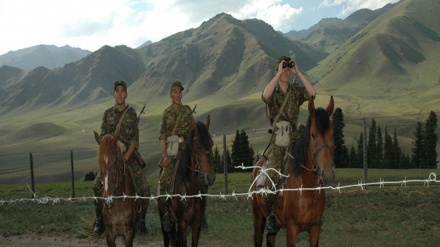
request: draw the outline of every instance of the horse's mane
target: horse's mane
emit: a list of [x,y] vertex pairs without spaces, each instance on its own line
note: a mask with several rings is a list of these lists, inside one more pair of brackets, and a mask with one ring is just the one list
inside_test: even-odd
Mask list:
[[210,135],[208,129],[204,123],[197,121],[196,126],[198,135],[199,136],[195,137],[195,131],[196,130],[192,129],[184,141],[184,147],[179,161],[178,162],[177,173],[177,177],[182,181],[186,180],[187,168],[191,166],[192,153],[193,145],[193,139],[197,137],[201,146],[206,149],[209,149],[209,141]]
[[[304,129],[300,134],[300,138],[296,142],[294,147],[292,148],[291,153],[294,158],[292,163],[292,167],[291,171],[294,175],[298,175],[301,171],[302,167],[307,161],[309,148],[310,138],[310,132],[311,120],[312,122],[311,116],[309,116],[306,127]],[[315,123],[317,127],[319,134],[324,135],[330,127],[330,117],[327,111],[322,108],[317,108],[315,114]]]

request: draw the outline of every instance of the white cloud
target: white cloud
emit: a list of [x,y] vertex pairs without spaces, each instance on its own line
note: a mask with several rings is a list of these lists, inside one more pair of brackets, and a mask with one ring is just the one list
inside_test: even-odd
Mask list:
[[323,0],[321,4],[320,3],[320,7],[327,7],[340,6],[341,8],[339,12],[341,16],[346,16],[352,13],[357,10],[366,8],[369,9],[374,10],[382,7],[389,3],[394,3],[400,1],[398,0]]

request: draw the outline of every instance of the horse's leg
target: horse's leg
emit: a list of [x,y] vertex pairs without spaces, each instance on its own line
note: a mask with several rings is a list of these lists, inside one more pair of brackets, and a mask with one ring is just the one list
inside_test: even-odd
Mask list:
[[318,247],[319,242],[319,238],[320,234],[321,226],[313,226],[309,231],[309,236],[310,246],[313,247]]
[[116,236],[115,235],[111,233],[112,229],[108,229],[107,231],[107,228],[105,233],[107,245],[109,247],[116,247],[115,240],[116,240]]
[[263,197],[255,196],[252,201],[253,218],[254,222],[254,246],[256,247],[260,247],[262,246],[264,230],[266,221],[264,216],[261,211],[266,209],[261,209],[260,210],[258,201],[263,199],[261,198]]
[[191,225],[192,237],[192,247],[197,247],[198,245],[198,241],[200,236],[203,216],[201,216]]
[[293,224],[288,224],[286,227],[286,246],[295,246],[297,240],[297,236],[299,231],[297,227]]
[[178,225],[177,230],[176,246],[188,247],[187,246],[187,235],[186,237],[187,224],[185,223],[180,222]]
[[266,243],[268,247],[272,247],[276,245],[275,244],[277,232],[275,233],[267,233],[266,236]]
[[[124,236],[125,243],[125,247],[132,247],[136,229],[135,227],[131,227],[131,229],[127,230],[125,233],[125,238]],[[135,224],[133,221],[132,226],[135,226]]]

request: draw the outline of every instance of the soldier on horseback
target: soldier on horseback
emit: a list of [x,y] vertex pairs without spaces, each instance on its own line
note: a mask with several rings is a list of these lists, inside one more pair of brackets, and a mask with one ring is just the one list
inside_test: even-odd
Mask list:
[[[113,96],[115,100],[115,105],[105,111],[102,121],[100,137],[102,137],[107,134],[114,134],[118,127],[120,132],[118,143],[124,155],[124,159],[129,168],[135,182],[136,192],[138,196],[146,197],[150,197],[150,188],[147,180],[142,171],[145,165],[139,153],[139,140],[138,117],[135,110],[125,102],[128,95],[126,82],[119,80],[114,83],[114,91]],[[96,220],[94,225],[94,229],[95,234],[99,235],[103,233],[104,229],[102,214],[103,201],[99,199],[95,200],[96,216]],[[145,234],[147,230],[145,223],[145,217],[148,206],[148,199],[142,199],[141,201],[138,225],[141,235]],[[102,197],[103,184],[98,172],[98,174],[94,181],[93,191],[95,196],[99,198]]]
[[[297,66],[296,62],[290,58],[282,55],[276,62],[276,70],[275,75],[265,88],[262,94],[262,99],[266,104],[268,116],[272,129],[272,136],[268,147],[263,154],[263,158],[267,160],[268,167],[283,171],[284,157],[288,148],[299,136],[297,128],[299,111],[300,106],[312,96],[316,96],[316,90],[310,82],[302,73]],[[269,194],[265,199],[267,214],[267,228],[269,232],[276,232],[275,216],[273,210],[274,198],[274,194]],[[302,81],[303,87],[296,83],[290,84],[289,81],[291,73],[293,73]],[[273,171],[269,171],[269,176],[276,184],[280,177]],[[269,180],[266,180],[266,185],[269,185]]]
[[[193,112],[189,106],[182,104],[182,92],[184,89],[180,81],[174,81],[171,86],[169,95],[171,99],[172,104],[163,111],[160,127],[160,134],[159,138],[161,147],[162,157],[159,163],[161,170],[159,181],[160,185],[159,192],[162,196],[167,193],[172,193],[172,182],[178,160],[179,153],[182,149],[183,141],[191,129],[195,124],[193,116]],[[169,204],[170,200],[166,198],[160,198],[160,200],[164,200],[163,205],[164,214],[162,220],[162,227],[165,232],[170,232],[172,225],[169,210]]]

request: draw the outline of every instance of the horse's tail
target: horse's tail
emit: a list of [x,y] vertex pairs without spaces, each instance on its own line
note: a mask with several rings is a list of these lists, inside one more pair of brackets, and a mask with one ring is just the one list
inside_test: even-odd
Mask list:
[[81,217],[79,223],[79,229],[78,231],[80,235],[85,237],[89,239],[91,242],[95,242],[99,240],[102,234],[99,235],[99,236],[94,233],[93,229],[95,220],[94,219],[92,220]]

